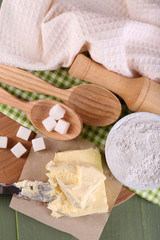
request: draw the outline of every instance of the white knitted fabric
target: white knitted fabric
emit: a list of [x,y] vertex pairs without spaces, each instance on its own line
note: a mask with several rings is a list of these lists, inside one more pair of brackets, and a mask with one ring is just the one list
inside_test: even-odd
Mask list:
[[160,81],[160,0],[78,0],[3,0],[2,7],[0,13],[0,62],[6,64],[15,66],[31,70],[53,70],[62,66],[69,67],[77,53],[84,50],[89,50],[92,59],[102,64],[108,69],[129,77],[134,77],[140,75],[146,76],[156,81]]

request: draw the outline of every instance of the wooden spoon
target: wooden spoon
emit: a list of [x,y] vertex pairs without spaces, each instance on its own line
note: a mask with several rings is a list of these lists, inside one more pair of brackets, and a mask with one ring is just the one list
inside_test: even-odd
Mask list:
[[82,54],[78,54],[75,59],[70,68],[69,73],[72,77],[74,77],[85,80],[104,87],[119,95],[126,103],[129,109],[133,111],[144,112],[149,112],[154,113],[160,115],[160,83],[153,81],[146,77],[132,78],[125,77],[108,70],[104,67]]
[[67,105],[73,109],[79,114],[82,119],[84,123],[94,126],[105,126],[110,124],[114,122],[119,118],[121,111],[121,105],[117,97],[105,88],[91,84],[85,84],[81,85],[65,90],[60,89],[53,86],[47,83],[35,76],[28,72],[13,67],[7,66],[0,64],[0,81],[7,84],[14,86],[27,91],[32,91],[53,96],[62,99]]
[[[24,111],[30,120],[37,129],[44,134],[49,137],[52,138],[59,140],[70,140],[78,136],[80,133],[82,129],[82,122],[79,116],[71,109],[64,104],[53,100],[45,100],[31,101],[29,102],[20,100],[1,88],[0,89],[0,103],[11,105],[20,109]],[[71,124],[67,134],[60,134],[54,131],[50,132],[47,131],[44,127],[42,123],[43,120],[48,117],[50,108],[57,104],[57,103],[63,107],[66,111],[64,118],[67,121]]]

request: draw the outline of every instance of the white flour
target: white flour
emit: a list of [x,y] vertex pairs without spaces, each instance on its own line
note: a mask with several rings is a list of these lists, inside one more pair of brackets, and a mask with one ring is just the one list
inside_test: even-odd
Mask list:
[[156,119],[153,114],[146,113],[142,113],[142,114],[133,118],[125,122],[115,130],[112,133],[109,140],[107,151],[107,161],[110,168],[113,173],[123,184],[134,188],[141,189],[146,189],[151,187],[160,185],[160,120]]

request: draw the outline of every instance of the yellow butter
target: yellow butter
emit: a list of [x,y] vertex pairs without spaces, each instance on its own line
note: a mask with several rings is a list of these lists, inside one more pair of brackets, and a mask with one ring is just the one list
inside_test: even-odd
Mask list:
[[72,164],[64,163],[62,162],[58,163],[60,162],[55,163],[54,161],[50,161],[47,165],[46,168],[50,173],[53,178],[53,179],[58,178],[64,182],[64,184],[68,185],[72,185],[79,184],[80,174],[80,173],[76,165]]
[[18,188],[22,188],[21,193],[24,197],[25,196],[31,197],[35,195],[39,194],[38,183],[38,181],[33,182],[35,181],[33,181],[26,180],[18,182],[17,181],[16,185]]
[[67,151],[63,152],[59,152],[55,154],[54,162],[64,162],[71,163],[69,162],[80,163],[88,163],[92,165],[92,166],[96,168],[100,171],[103,172],[101,157],[100,153],[97,149],[89,148],[91,149],[81,150]]
[[52,211],[52,216],[56,217],[65,216],[75,217],[82,216],[95,213],[103,213],[108,211],[108,207],[104,183],[105,177],[103,174],[102,162],[101,161],[101,156],[98,150],[94,149],[89,149],[85,150],[79,150],[56,153],[54,160],[49,162],[46,167],[47,170],[51,172],[47,174],[50,184],[57,188],[56,193],[57,199],[52,202],[48,204],[48,208]]
[[80,165],[76,165],[79,171],[79,181],[76,182],[78,183],[74,185],[70,185],[73,183],[71,183],[68,185],[65,184],[65,178],[63,182],[63,178],[59,179],[58,177],[56,178],[59,186],[63,192],[66,196],[69,201],[70,201],[72,205],[78,208],[84,209],[86,206],[86,202],[87,202],[90,195],[105,179],[105,176],[99,171],[95,168],[91,166]]

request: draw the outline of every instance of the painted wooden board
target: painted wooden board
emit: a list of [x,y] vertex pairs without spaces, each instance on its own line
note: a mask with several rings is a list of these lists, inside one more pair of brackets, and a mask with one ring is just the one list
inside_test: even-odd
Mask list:
[[17,240],[16,219],[15,211],[8,207],[11,199],[11,196],[9,195],[0,195],[0,240]]
[[[36,134],[32,132],[29,141],[26,141],[16,137],[17,132],[20,126],[18,123],[6,116],[1,113],[0,114],[0,136],[7,136],[8,138],[8,148],[6,149],[0,149],[0,182],[3,183],[10,184],[15,182],[18,181],[21,172],[28,155],[32,144],[31,143],[31,139],[33,139],[34,138]],[[18,159],[14,156],[10,150],[14,145],[19,142],[21,142],[28,151],[20,158]]]
[[[113,209],[108,221],[103,230],[100,240],[160,240],[160,207],[145,200],[138,196],[134,196],[134,197]],[[29,217],[17,212],[8,207],[11,197],[12,196],[2,195],[0,197],[0,240],[40,240],[78,240],[71,235],[57,230],[41,223]]]

